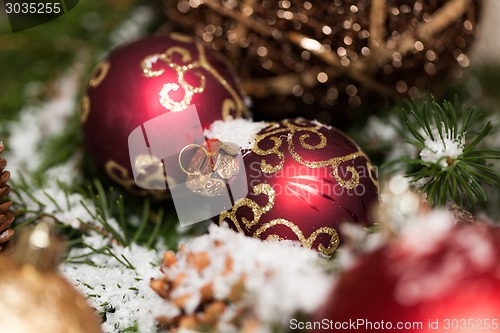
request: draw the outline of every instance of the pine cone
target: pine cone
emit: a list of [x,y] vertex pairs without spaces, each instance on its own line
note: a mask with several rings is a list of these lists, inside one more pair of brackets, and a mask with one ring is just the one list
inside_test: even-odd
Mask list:
[[[10,187],[7,183],[10,177],[10,173],[4,170],[7,164],[6,160],[0,157],[0,253],[4,253],[9,252],[12,248],[13,243],[12,243],[11,239],[15,231],[9,228],[12,223],[14,219],[14,216],[9,210],[13,202],[4,202],[5,197],[10,193]],[[0,154],[3,152],[4,148],[3,144],[0,142]]]

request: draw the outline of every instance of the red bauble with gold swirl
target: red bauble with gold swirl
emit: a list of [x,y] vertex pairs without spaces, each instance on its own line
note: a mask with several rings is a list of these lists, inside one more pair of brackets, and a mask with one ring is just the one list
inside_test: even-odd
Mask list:
[[232,228],[247,235],[264,239],[279,239],[298,240],[306,247],[315,249],[326,255],[331,255],[337,247],[342,236],[339,232],[339,225],[344,222],[351,222],[369,225],[373,222],[369,215],[370,208],[378,201],[378,187],[375,171],[368,158],[358,146],[342,132],[314,121],[295,119],[272,123],[256,134],[253,149],[243,153],[248,183],[248,196],[237,202],[230,211],[223,212],[219,217],[219,223],[227,222]]
[[[171,34],[167,36],[145,38],[111,51],[107,57],[97,65],[89,81],[82,100],[81,119],[87,151],[98,166],[116,182],[135,194],[153,194],[158,197],[168,196],[167,191],[145,191],[137,187],[134,182],[128,148],[128,136],[133,130],[147,121],[168,112],[180,112],[190,105],[195,105],[203,128],[207,128],[212,122],[231,116],[235,118],[247,115],[240,86],[229,65],[221,56],[190,37],[178,34]],[[159,159],[157,165],[150,166],[158,168],[157,178],[150,181],[164,181]],[[171,126],[185,126],[180,123]]]

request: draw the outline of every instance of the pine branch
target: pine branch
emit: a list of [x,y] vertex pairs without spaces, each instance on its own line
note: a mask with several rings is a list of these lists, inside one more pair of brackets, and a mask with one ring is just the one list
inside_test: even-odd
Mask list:
[[413,185],[425,193],[430,204],[436,206],[441,206],[452,203],[471,208],[476,202],[487,202],[488,198],[483,185],[497,186],[500,182],[500,175],[488,164],[489,160],[500,159],[500,150],[481,147],[482,141],[490,134],[493,127],[491,123],[483,121],[483,115],[473,108],[469,108],[462,113],[449,102],[438,103],[431,99],[418,102],[412,102],[408,108],[403,109],[402,121],[404,125],[401,132],[406,142],[418,148],[420,156],[404,156],[386,163],[383,168],[393,173],[402,169]]
[[[177,243],[178,233],[176,229],[177,222],[173,212],[166,214],[164,205],[154,205],[147,199],[138,199],[127,196],[125,201],[123,194],[95,179],[74,188],[60,182],[56,182],[47,188],[43,179],[41,184],[29,183],[26,177],[21,174],[17,182],[13,183],[13,194],[16,198],[17,203],[15,213],[18,218],[16,229],[35,223],[43,216],[49,216],[55,219],[63,234],[68,238],[70,248],[77,247],[90,248],[82,242],[82,234],[86,234],[91,231],[100,234],[111,243],[123,246],[129,246],[135,243],[152,249],[161,237],[171,246],[175,247]],[[72,219],[80,225],[78,229],[68,226],[67,215],[73,208],[83,207],[85,219],[76,216]],[[138,217],[140,221],[139,226],[134,223],[134,217]]]

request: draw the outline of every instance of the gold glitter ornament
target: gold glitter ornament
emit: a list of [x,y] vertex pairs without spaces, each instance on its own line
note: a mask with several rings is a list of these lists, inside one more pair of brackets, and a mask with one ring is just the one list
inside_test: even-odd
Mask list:
[[447,81],[442,79],[454,70],[470,66],[466,52],[472,42],[483,1],[463,0],[371,0],[346,1],[298,0],[163,0],[165,13],[168,18],[164,30],[177,30],[195,34],[214,49],[222,51],[236,67],[247,93],[254,99],[254,113],[259,117],[277,119],[296,116],[314,117],[326,123],[339,118],[357,119],[360,106],[373,107],[374,102],[380,102],[396,96],[415,97],[428,90],[437,93],[440,84]]
[[0,300],[0,320],[2,333],[101,333],[100,323],[92,308],[88,305],[85,297],[79,294],[72,285],[63,278],[56,270],[61,248],[60,243],[52,237],[49,223],[41,222],[37,227],[21,233],[20,239],[16,243],[16,247],[11,256],[0,256],[0,289],[2,293]]

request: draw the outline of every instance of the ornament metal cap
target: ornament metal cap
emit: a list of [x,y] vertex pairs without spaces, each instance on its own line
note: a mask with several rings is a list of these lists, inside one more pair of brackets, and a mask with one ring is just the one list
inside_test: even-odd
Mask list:
[[55,270],[60,261],[61,255],[63,248],[63,243],[54,235],[54,219],[45,216],[35,227],[28,227],[21,231],[14,251],[9,255],[18,266],[30,265],[41,271],[48,271]]

